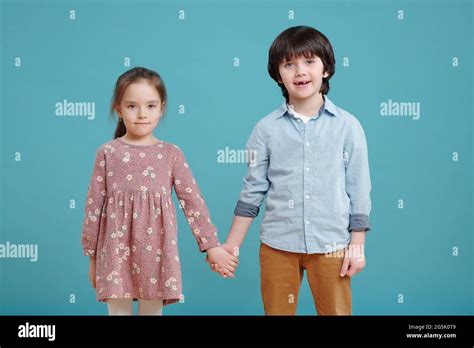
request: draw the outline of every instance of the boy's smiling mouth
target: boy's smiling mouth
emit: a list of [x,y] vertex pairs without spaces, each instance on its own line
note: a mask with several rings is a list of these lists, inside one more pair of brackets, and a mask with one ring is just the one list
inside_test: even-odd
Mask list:
[[305,85],[311,82],[310,80],[308,81],[304,81],[294,82],[294,84],[299,86],[301,85]]

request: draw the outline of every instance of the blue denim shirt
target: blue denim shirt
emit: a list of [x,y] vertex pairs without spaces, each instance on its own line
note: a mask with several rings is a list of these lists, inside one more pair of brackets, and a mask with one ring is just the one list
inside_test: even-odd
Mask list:
[[370,230],[369,216],[371,208],[370,192],[371,188],[369,169],[367,143],[362,126],[353,115],[333,104],[328,97],[324,96],[325,101],[318,114],[306,124],[300,119],[293,116],[291,108],[285,103],[262,119],[256,124],[246,146],[246,150],[253,154],[244,183],[234,214],[246,217],[257,217],[261,204],[266,200],[265,216],[260,228],[260,238],[262,242],[274,248],[287,251],[309,254],[331,252],[344,248],[350,241],[352,230],[357,231]]

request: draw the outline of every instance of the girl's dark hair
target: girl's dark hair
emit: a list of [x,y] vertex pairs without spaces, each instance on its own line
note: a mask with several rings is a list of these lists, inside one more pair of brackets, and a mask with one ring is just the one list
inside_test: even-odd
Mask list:
[[[111,102],[110,113],[111,118],[115,118],[114,116],[117,109],[120,104],[126,88],[131,84],[145,80],[155,87],[159,95],[162,102],[162,106],[163,110],[162,115],[165,113],[167,102],[167,94],[165,85],[161,77],[157,72],[141,67],[136,67],[127,71],[120,76],[116,82]],[[126,128],[123,120],[118,122],[114,135],[114,139],[122,136],[126,134]]]
[[304,56],[308,58],[313,56],[317,56],[322,60],[324,67],[324,72],[328,72],[328,77],[323,78],[320,92],[324,95],[328,93],[330,88],[329,83],[330,78],[335,74],[335,59],[333,50],[331,44],[325,35],[319,31],[311,27],[305,26],[295,26],[287,29],[278,35],[272,44],[269,50],[268,67],[268,71],[273,80],[275,80],[280,87],[288,104],[289,100],[288,92],[281,80],[279,72],[279,66],[283,61],[290,60],[297,57]]

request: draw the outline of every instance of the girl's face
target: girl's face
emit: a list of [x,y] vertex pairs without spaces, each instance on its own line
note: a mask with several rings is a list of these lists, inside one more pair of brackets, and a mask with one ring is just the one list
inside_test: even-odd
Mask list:
[[143,139],[151,136],[154,129],[158,124],[163,112],[163,103],[156,88],[146,81],[141,81],[129,85],[125,90],[117,112],[122,118],[126,128],[128,137],[139,139]]

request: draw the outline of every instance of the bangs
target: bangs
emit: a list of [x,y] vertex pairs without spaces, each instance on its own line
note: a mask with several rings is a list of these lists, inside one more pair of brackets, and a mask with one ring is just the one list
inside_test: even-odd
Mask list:
[[296,38],[293,40],[288,40],[275,47],[274,56],[276,60],[277,64],[304,56],[306,58],[321,57],[323,52],[323,47],[312,41],[302,37],[300,41]]

